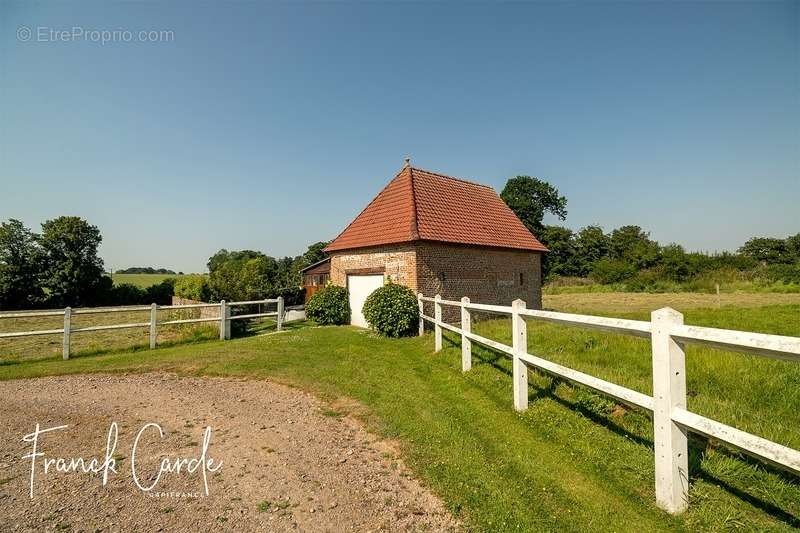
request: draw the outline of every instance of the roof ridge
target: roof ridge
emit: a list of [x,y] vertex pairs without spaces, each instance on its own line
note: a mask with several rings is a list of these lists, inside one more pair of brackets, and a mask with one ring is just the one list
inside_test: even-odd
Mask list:
[[422,172],[443,178],[461,182],[489,189],[494,190],[491,186],[462,178],[456,177],[451,176],[428,170],[415,167],[408,167],[413,171],[417,171]]

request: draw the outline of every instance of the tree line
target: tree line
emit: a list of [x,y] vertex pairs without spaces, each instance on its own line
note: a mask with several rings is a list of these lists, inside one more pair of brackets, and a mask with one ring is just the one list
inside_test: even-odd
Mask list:
[[300,270],[324,258],[322,250],[328,243],[320,241],[310,245],[304,254],[294,257],[275,258],[258,251],[248,250],[230,251],[222,249],[210,257],[207,264],[209,276],[201,275],[184,276],[176,282],[175,294],[192,300],[209,301],[240,301],[277,298],[282,295],[287,305],[303,304],[304,292]]
[[236,251],[220,250],[208,260],[209,273],[168,279],[144,289],[128,283],[114,285],[98,252],[102,237],[99,229],[80,217],[62,216],[42,223],[40,233],[35,233],[18,220],[12,218],[0,224],[0,309],[11,310],[159,303],[169,305],[173,294],[204,301],[235,301],[284,297],[288,305],[303,302],[300,269],[325,257],[322,251],[327,242],[313,243],[304,254],[296,257],[273,258],[261,252],[249,250]]
[[528,176],[518,176],[508,180],[500,196],[527,227],[550,251],[543,259],[543,277],[551,282],[561,278],[588,278],[600,284],[624,283],[630,290],[643,290],[665,288],[671,283],[685,283],[705,276],[709,282],[727,280],[733,277],[757,276],[764,281],[788,284],[800,284],[800,233],[784,238],[754,237],[745,242],[735,253],[727,252],[717,253],[687,252],[681,245],[674,243],[663,245],[650,238],[650,234],[638,225],[625,225],[606,233],[600,225],[591,225],[575,231],[561,225],[547,225],[542,222],[548,212],[563,222],[567,215],[567,199],[553,186],[545,181]]
[[164,268],[142,267],[129,267],[131,268],[121,269],[116,271],[117,274],[147,274],[170,275],[184,275],[184,272],[176,272],[172,270]]
[[42,223],[40,233],[34,233],[19,220],[13,219],[0,224],[0,307],[7,309],[26,309],[40,307],[55,307],[96,305],[101,304],[105,293],[111,289],[111,279],[104,275],[103,262],[97,252],[102,239],[99,230],[79,217],[63,216]]

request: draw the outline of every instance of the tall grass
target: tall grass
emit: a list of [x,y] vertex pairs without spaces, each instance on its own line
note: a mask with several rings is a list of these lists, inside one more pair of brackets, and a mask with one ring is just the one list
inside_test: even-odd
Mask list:
[[590,278],[558,277],[548,281],[543,288],[544,294],[574,294],[608,292],[682,293],[687,292],[712,294],[716,292],[718,284],[720,292],[727,293],[745,292],[768,293],[800,293],[800,283],[772,279],[760,270],[745,271],[733,269],[719,269],[701,273],[683,282],[673,281],[665,278],[655,271],[647,271],[641,272],[631,279],[623,282],[606,284],[600,284]]

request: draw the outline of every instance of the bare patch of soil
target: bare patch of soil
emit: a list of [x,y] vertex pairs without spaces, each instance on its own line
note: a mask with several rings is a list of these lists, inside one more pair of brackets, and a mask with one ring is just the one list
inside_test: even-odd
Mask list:
[[[128,376],[70,376],[1,382],[0,392],[0,531],[73,530],[77,531],[174,530],[196,531],[202,528],[284,531],[358,531],[459,530],[459,524],[446,512],[439,500],[412,478],[397,456],[396,447],[366,432],[360,424],[300,391],[268,382],[222,379],[182,378],[160,374]],[[151,492],[144,492],[135,485],[131,469],[133,444],[140,429],[152,421],[164,429],[163,439],[154,426],[142,432],[134,464],[142,486],[154,483],[161,459],[200,456],[205,425],[213,430],[207,455],[223,465],[218,471],[207,474],[209,496],[205,495],[201,471],[163,474]],[[107,485],[102,486],[102,474],[44,472],[43,459],[61,457],[104,458],[109,425],[119,423],[119,437],[115,452],[117,473],[110,473]],[[31,460],[21,458],[32,449],[21,437],[34,431],[37,422],[44,428],[68,424],[68,428],[41,435],[34,482],[34,498],[29,498]]]

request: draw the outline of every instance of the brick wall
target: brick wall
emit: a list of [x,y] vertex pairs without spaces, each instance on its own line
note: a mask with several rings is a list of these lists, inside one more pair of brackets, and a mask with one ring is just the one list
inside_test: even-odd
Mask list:
[[342,286],[346,286],[348,273],[352,274],[363,273],[382,273],[393,281],[409,287],[417,293],[417,244],[405,244],[388,246],[374,247],[331,253],[331,270],[330,274],[332,283]]
[[[522,298],[529,308],[541,309],[541,254],[537,252],[501,249],[433,242],[418,242],[410,244],[367,248],[333,253],[331,259],[331,279],[334,284],[346,286],[347,273],[384,273],[395,281],[431,297],[438,293],[445,299],[459,299],[465,295],[475,302],[509,306],[514,299]],[[445,321],[456,322],[460,319],[460,310],[444,305],[443,310]],[[425,313],[433,315],[432,306],[426,305]]]
[[[517,298],[524,300],[529,308],[541,309],[541,254],[537,252],[511,250],[438,243],[419,243],[418,264],[419,291],[429,297],[440,293],[444,299],[457,300],[466,295],[472,302],[501,305],[509,305]],[[458,308],[443,305],[443,319],[448,322],[460,322],[460,312]],[[426,306],[426,313],[433,314],[432,306]]]

